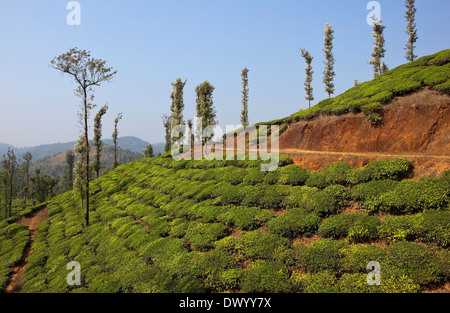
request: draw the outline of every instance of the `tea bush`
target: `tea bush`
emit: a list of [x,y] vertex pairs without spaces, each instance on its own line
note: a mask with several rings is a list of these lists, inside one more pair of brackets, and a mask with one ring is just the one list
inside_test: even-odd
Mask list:
[[378,228],[381,224],[378,218],[373,216],[369,216],[361,213],[351,213],[347,214],[333,216],[323,221],[319,228],[319,234],[326,237],[337,239],[344,237],[348,237],[350,241],[357,242],[362,242],[378,238]]
[[291,286],[288,271],[285,265],[279,262],[267,261],[258,261],[251,264],[244,272],[242,278],[242,283],[241,287],[243,292],[252,293],[261,293],[265,292],[274,293],[286,293],[291,291]]
[[297,257],[297,261],[299,266],[309,272],[316,273],[328,270],[339,274],[342,270],[341,257],[340,251],[346,244],[341,241],[326,239],[321,239],[313,242],[308,247],[301,246],[298,248]]
[[269,230],[274,233],[286,237],[291,238],[303,236],[309,236],[314,234],[318,228],[320,222],[320,218],[315,214],[309,214],[306,210],[300,209],[293,209],[288,212],[269,221],[267,225]]

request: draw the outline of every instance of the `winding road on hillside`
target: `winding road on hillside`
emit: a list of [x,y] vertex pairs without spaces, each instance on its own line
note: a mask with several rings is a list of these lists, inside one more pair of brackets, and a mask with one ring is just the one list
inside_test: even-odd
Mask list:
[[394,158],[429,158],[446,159],[450,159],[450,155],[433,155],[421,153],[411,153],[407,154],[403,153],[391,153],[369,152],[344,152],[322,151],[305,150],[293,149],[281,149],[279,154],[295,154],[299,155],[310,154],[331,155],[338,156],[342,155],[343,156],[357,156],[371,157]]

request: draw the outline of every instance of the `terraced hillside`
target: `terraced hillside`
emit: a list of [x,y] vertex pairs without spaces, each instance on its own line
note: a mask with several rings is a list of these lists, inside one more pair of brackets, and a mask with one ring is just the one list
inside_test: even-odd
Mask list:
[[[437,179],[410,180],[411,164],[403,159],[378,161],[367,165],[362,169],[353,168],[346,163],[335,164],[320,172],[312,172],[294,165],[289,157],[281,157],[281,167],[275,172],[260,172],[259,161],[176,161],[170,158],[148,158],[125,164],[92,183],[93,195],[90,227],[84,228],[79,199],[71,192],[56,197],[48,203],[50,219],[40,224],[24,276],[23,292],[323,292],[402,292],[439,291],[447,287],[450,280],[450,172]],[[380,262],[382,277],[381,286],[369,286],[366,281],[367,273],[366,267],[369,261]],[[66,277],[69,272],[66,267],[71,260],[81,264],[82,286],[67,286]],[[23,241],[20,226],[2,227],[2,242],[16,240]],[[2,244],[2,264],[12,266],[17,254]]]

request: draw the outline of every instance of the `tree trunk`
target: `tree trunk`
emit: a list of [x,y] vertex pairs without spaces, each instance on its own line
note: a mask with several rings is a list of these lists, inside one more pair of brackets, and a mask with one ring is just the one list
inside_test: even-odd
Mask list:
[[86,227],[89,226],[89,150],[88,129],[88,122],[87,101],[87,93],[86,88],[83,89],[84,93],[84,117],[85,127],[86,151],[86,182],[85,186],[86,208],[86,213],[85,217],[86,221]]
[[11,217],[12,209],[13,190],[13,174],[11,174],[10,185],[10,191],[9,206],[8,205],[9,213],[9,217]]

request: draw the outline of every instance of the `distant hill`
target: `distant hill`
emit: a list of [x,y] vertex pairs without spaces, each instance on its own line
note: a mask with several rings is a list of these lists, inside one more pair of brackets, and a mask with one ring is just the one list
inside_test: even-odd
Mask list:
[[[36,162],[31,166],[31,173],[35,173],[34,172],[36,168],[40,168],[43,174],[47,174],[52,176],[56,178],[62,176],[64,172],[66,167],[65,158],[68,151],[73,149],[69,149],[66,151],[64,151],[49,157],[47,157]],[[106,144],[103,148],[102,156],[101,159],[102,167],[101,174],[112,169],[113,162],[114,158],[114,147]],[[130,151],[131,150],[118,148],[118,164],[124,164],[133,161],[137,160],[143,157],[143,154]],[[91,158],[94,154],[95,149],[91,149]]]
[[[0,159],[7,151],[8,147],[12,148],[15,152],[18,157],[20,157],[28,151],[33,155],[32,163],[52,156],[59,153],[64,152],[73,148],[76,142],[72,141],[73,142],[48,144],[31,147],[16,147],[10,144],[0,143]],[[141,154],[143,149],[148,145],[148,142],[136,137],[132,136],[125,136],[118,139],[118,145],[121,149],[128,150],[132,152]],[[164,148],[164,143],[156,143],[152,144],[153,148],[155,154],[163,152]],[[113,145],[112,139],[104,139],[103,141],[105,145]]]

